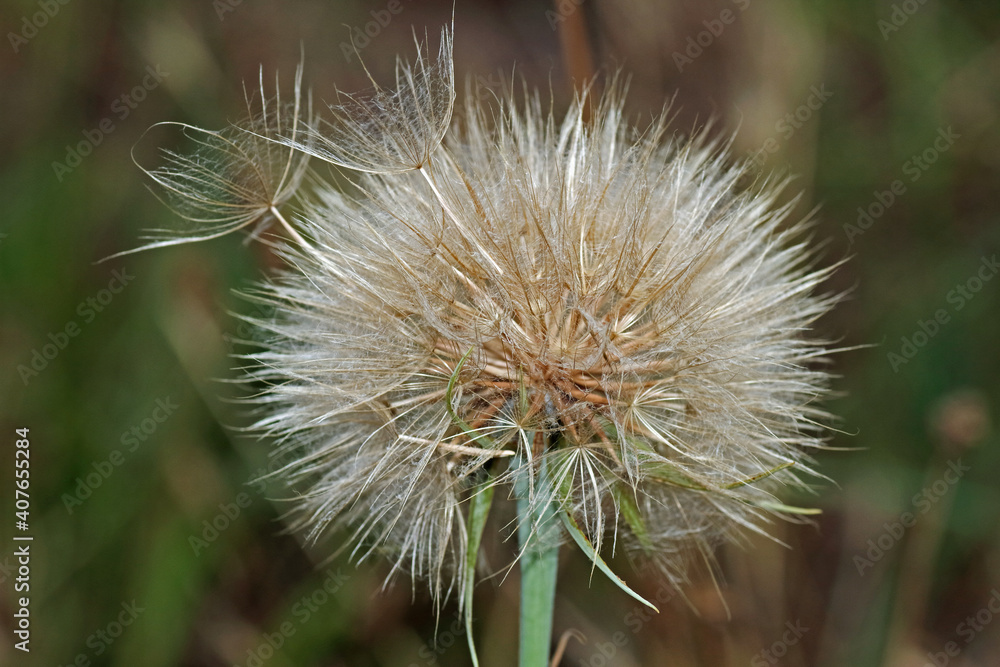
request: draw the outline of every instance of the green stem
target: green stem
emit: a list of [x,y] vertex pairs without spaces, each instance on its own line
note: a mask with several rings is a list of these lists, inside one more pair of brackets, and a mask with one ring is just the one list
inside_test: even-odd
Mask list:
[[[521,551],[521,596],[519,667],[548,667],[551,641],[560,537],[554,502],[544,500],[552,497],[543,462],[532,490],[526,474],[519,477],[515,485],[515,492],[518,498],[519,540]],[[529,465],[522,459],[515,461],[515,466]]]

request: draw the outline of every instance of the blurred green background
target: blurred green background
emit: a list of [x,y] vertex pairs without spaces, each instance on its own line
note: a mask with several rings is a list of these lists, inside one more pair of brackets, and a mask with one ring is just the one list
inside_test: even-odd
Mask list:
[[[142,229],[174,225],[173,216],[149,192],[129,153],[151,123],[170,119],[217,129],[241,114],[243,80],[254,86],[260,64],[290,81],[303,48],[307,78],[318,99],[367,87],[364,72],[345,48],[352,34],[372,75],[386,81],[397,53],[412,55],[411,26],[434,33],[451,18],[451,3],[403,0],[383,27],[387,1],[4,1],[0,8],[5,37],[0,50],[0,199],[9,207],[0,220],[0,509],[0,662],[4,665],[233,666],[415,666],[469,664],[463,631],[449,606],[436,627],[427,596],[404,579],[382,592],[386,564],[328,560],[340,538],[312,547],[282,530],[282,489],[251,483],[268,464],[267,445],[238,432],[249,420],[233,399],[246,393],[229,352],[245,350],[231,340],[247,336],[231,314],[252,308],[233,294],[274,268],[269,254],[234,237],[95,263],[136,245]],[[819,327],[851,350],[834,355],[836,432],[819,462],[830,479],[815,498],[788,498],[824,509],[813,525],[775,525],[780,544],[757,538],[719,553],[721,599],[703,572],[680,597],[620,566],[631,584],[647,596],[671,597],[658,617],[648,615],[566,550],[555,622],[557,635],[576,628],[587,641],[570,640],[562,665],[611,665],[1000,665],[1000,455],[995,427],[1000,389],[1000,282],[994,260],[1000,250],[1000,11],[996,2],[688,0],[457,0],[455,10],[458,79],[497,84],[513,67],[565,109],[576,77],[620,67],[632,77],[628,109],[645,118],[672,98],[680,131],[713,121],[720,137],[735,133],[734,155],[795,178],[803,215],[818,204],[816,235],[829,263],[850,256],[828,288],[853,292]],[[18,427],[31,429],[31,654],[15,650],[14,444]],[[517,588],[514,577],[477,587],[477,637],[485,666],[515,664]],[[139,158],[152,156],[155,141],[136,147]]]

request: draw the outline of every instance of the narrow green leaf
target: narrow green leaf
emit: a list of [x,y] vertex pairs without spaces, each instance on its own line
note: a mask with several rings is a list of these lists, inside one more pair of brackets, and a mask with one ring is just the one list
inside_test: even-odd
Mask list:
[[641,514],[637,505],[631,488],[617,483],[613,488],[613,490],[617,503],[623,517],[639,540],[644,550],[648,553],[653,552],[653,545]]
[[649,471],[649,477],[653,480],[675,486],[703,491],[709,491],[710,489],[694,480],[669,463],[656,461],[648,464],[644,467]]
[[527,387],[524,378],[523,370],[519,367],[518,370],[518,391],[520,416],[526,415],[529,409],[529,401]]
[[[552,491],[544,460],[540,463],[536,482],[533,486],[526,477],[532,473],[521,465],[531,466],[519,455],[512,463],[523,472],[515,478],[514,487],[518,502],[518,534],[522,553],[520,558],[521,580],[521,594],[519,656],[519,667],[548,667],[553,620],[559,549],[558,523],[554,523],[555,503],[551,500]],[[531,486],[543,498],[550,498],[549,502],[539,502],[531,497]]]
[[[656,481],[674,486],[696,490],[707,491],[712,490],[684,473],[676,467],[665,461],[656,461],[651,463],[647,463],[644,467],[652,472],[650,478]],[[748,485],[775,474],[781,470],[793,466],[795,462],[786,462],[772,469],[722,487],[729,490]],[[647,442],[638,438],[624,436],[626,441],[632,446],[638,449],[655,453],[655,449]],[[617,437],[617,431],[611,423],[605,428],[613,437]]]
[[464,568],[465,587],[464,592],[464,611],[467,640],[474,667],[479,665],[473,637],[473,617],[472,613],[473,601],[473,590],[475,581],[476,567],[484,527],[490,510],[495,488],[491,485],[487,485],[471,497],[467,524],[468,542]]
[[606,576],[627,594],[654,610],[659,611],[654,605],[635,592],[620,578],[615,574],[601,557],[574,520],[568,513],[560,511],[560,516],[569,533],[580,548]]
[[785,469],[794,465],[794,462],[786,462],[772,469],[753,476],[747,479],[730,484],[723,488],[732,489],[751,484],[776,473],[781,470]]
[[[676,467],[665,461],[651,461],[644,463],[643,468],[653,473],[648,476],[655,481],[675,486],[697,490],[706,491],[711,490],[682,472]],[[624,436],[626,442],[635,448],[655,454],[655,450],[647,442],[640,439]]]
[[762,508],[785,513],[804,515],[817,515],[822,513],[822,510],[818,508],[802,508],[783,504],[778,502],[766,501],[760,501],[753,504]]
[[460,360],[456,366],[449,380],[445,397],[446,409],[454,424],[472,440],[476,442],[481,446],[487,449],[497,449],[497,445],[492,439],[487,436],[476,434],[471,427],[455,413],[452,402],[453,391],[458,379],[461,369],[475,348],[470,348]]

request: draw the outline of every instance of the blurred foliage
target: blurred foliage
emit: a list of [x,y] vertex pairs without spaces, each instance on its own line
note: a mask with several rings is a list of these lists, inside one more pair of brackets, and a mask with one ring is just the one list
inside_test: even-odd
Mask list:
[[[384,564],[333,559],[339,536],[312,548],[282,530],[282,489],[254,481],[268,464],[266,445],[240,434],[248,416],[234,400],[246,392],[228,354],[245,334],[229,312],[249,312],[252,305],[234,296],[275,265],[262,248],[231,238],[96,263],[136,244],[142,229],[172,225],[172,215],[149,194],[129,152],[150,160],[157,138],[140,139],[152,123],[169,119],[217,128],[239,115],[244,80],[253,85],[260,65],[290,80],[302,48],[316,97],[367,87],[365,73],[344,47],[351,35],[376,79],[391,73],[396,53],[411,53],[411,26],[433,32],[452,15],[449,2],[402,2],[403,11],[365,40],[357,37],[386,2],[96,1],[7,1],[0,8],[7,43],[0,51],[4,122],[0,123],[0,196],[9,208],[0,222],[0,343],[3,443],[13,443],[15,428],[28,427],[31,435],[32,651],[28,656],[13,649],[13,448],[5,444],[0,476],[0,653],[3,665],[240,666],[415,666],[468,664],[463,633],[450,606],[436,625],[426,598],[401,579],[383,593]],[[830,404],[839,430],[820,459],[831,480],[814,498],[787,499],[824,508],[814,526],[776,526],[779,543],[752,537],[746,549],[727,548],[719,553],[721,598],[704,572],[679,596],[633,573],[625,577],[645,595],[671,597],[657,618],[639,610],[576,555],[565,555],[555,629],[583,631],[587,644],[570,641],[562,665],[923,665],[953,642],[960,654],[947,664],[999,665],[1000,624],[968,634],[967,617],[981,613],[1000,586],[1000,453],[987,417],[999,413],[1000,281],[992,274],[970,298],[949,297],[959,284],[973,288],[983,260],[1000,251],[1000,8],[994,1],[810,2],[621,0],[459,2],[455,10],[458,77],[495,83],[513,67],[564,107],[573,89],[567,73],[581,71],[566,25],[583,26],[593,61],[609,72],[620,66],[631,77],[630,108],[641,118],[673,99],[679,131],[713,121],[741,158],[764,148],[761,170],[794,175],[803,215],[820,203],[815,241],[826,243],[827,262],[850,256],[829,287],[852,296],[818,327],[848,349],[831,360],[842,396]],[[513,576],[477,588],[477,638],[485,665],[512,665],[516,644],[516,583]],[[936,495],[949,461],[960,459],[970,469]],[[107,290],[116,270],[133,277],[118,294]],[[917,525],[893,536],[904,512],[915,513]],[[158,399],[178,407],[157,423]],[[933,142],[950,128],[957,137],[945,148]],[[866,230],[859,227],[859,208],[873,216]],[[857,571],[874,546],[872,566]],[[512,548],[495,537],[489,549]],[[940,310],[948,321],[930,326]]]

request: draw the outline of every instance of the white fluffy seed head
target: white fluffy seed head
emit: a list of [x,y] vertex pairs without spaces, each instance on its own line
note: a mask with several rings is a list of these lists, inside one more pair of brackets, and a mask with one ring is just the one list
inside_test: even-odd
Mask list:
[[809,472],[807,451],[821,444],[817,400],[826,392],[827,374],[814,368],[827,351],[808,331],[835,299],[813,295],[829,270],[815,270],[800,224],[787,224],[792,204],[777,205],[780,183],[741,189],[742,168],[730,166],[724,151],[703,137],[671,138],[664,117],[640,133],[623,120],[620,86],[598,99],[578,98],[560,123],[533,97],[500,96],[501,109],[485,109],[473,94],[455,120],[450,34],[446,32],[438,62],[399,66],[398,89],[333,107],[333,119],[310,125],[308,146],[286,135],[283,144],[355,172],[351,192],[319,185],[299,214],[300,229],[308,241],[283,246],[291,267],[257,295],[277,307],[277,318],[257,323],[271,334],[253,376],[267,385],[260,429],[278,437],[284,477],[298,488],[296,525],[315,537],[334,528],[347,530],[356,554],[389,553],[397,569],[428,580],[437,598],[468,584],[459,573],[467,546],[465,501],[488,485],[507,486],[518,475],[531,478],[534,502],[555,504],[572,515],[593,544],[606,554],[617,544],[652,561],[673,583],[683,580],[686,555],[756,529],[782,508],[768,492]]

